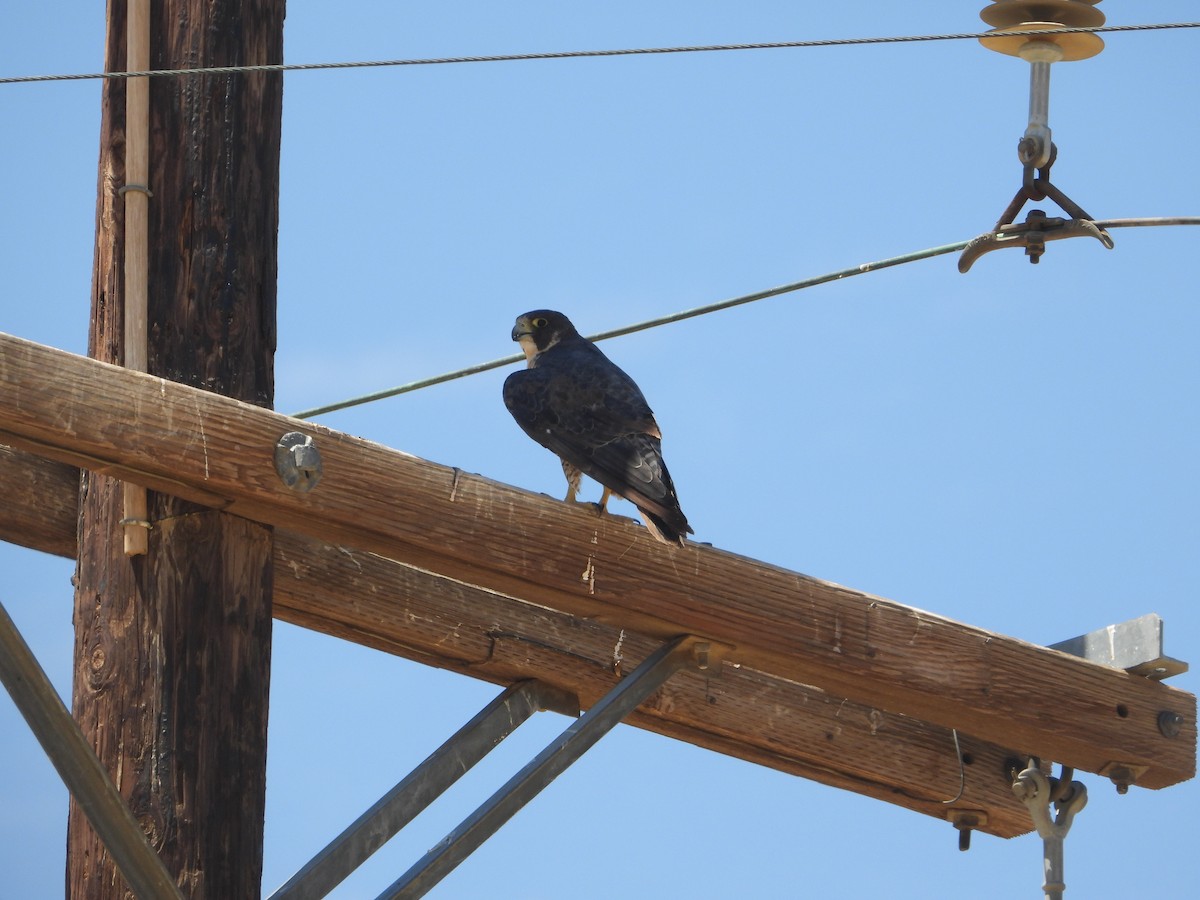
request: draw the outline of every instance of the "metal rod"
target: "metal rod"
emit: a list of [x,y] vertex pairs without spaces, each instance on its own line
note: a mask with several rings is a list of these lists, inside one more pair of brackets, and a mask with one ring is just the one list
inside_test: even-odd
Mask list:
[[505,690],[329,844],[271,896],[268,900],[316,900],[325,896],[534,713],[549,706],[547,694],[551,689],[537,681],[524,681]]
[[[1050,160],[1052,141],[1052,133],[1048,123],[1051,63],[1049,59],[1036,58],[1030,61],[1031,69],[1029,115],[1027,128],[1024,135],[1025,139],[1033,142],[1028,153],[1020,153],[1022,163],[1037,168],[1045,166]],[[1046,42],[1036,42],[1036,44],[1046,44]],[[1047,44],[1050,48],[1056,45]]]
[[379,900],[421,897],[438,883],[552,781],[640,704],[687,661],[690,656],[692,637],[682,636],[661,646],[586,713],[577,720],[442,841],[380,895]]
[[[148,336],[149,158],[150,78],[127,78],[126,85],[125,177],[124,196],[124,284],[123,309],[124,325],[123,348],[125,366],[136,371],[148,372]],[[124,553],[127,557],[148,554],[149,533],[147,488],[125,481],[123,488]],[[150,0],[132,0],[128,5],[126,68],[144,70],[150,67]]]
[[153,849],[107,772],[84,737],[4,607],[0,602],[0,677],[16,705],[69,790],[104,844],[133,892],[141,900],[182,900],[175,881]]
[[[1032,763],[1029,767],[1017,775],[1013,785],[1014,794],[1029,809],[1033,823],[1043,842],[1043,900],[1062,900],[1066,886],[1064,878],[1063,855],[1064,840],[1071,827],[1074,816],[1087,805],[1087,789],[1082,783],[1070,780],[1073,770],[1063,767],[1061,779],[1050,779]],[[1051,816],[1051,806],[1055,807],[1055,816]]]
[[1063,896],[1066,886],[1064,879],[1063,854],[1064,840],[1061,835],[1043,837],[1043,869],[1044,875],[1043,892],[1045,900],[1063,900]]

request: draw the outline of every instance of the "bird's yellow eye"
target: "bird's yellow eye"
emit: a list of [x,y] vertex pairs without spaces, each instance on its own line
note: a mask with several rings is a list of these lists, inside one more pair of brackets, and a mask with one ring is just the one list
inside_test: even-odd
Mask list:
[[543,317],[537,317],[532,320],[532,325],[536,328],[540,328],[544,327],[548,324],[548,320]]

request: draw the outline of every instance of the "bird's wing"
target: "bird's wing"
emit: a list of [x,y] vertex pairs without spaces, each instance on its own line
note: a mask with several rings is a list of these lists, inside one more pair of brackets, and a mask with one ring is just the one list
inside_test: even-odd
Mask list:
[[670,522],[680,519],[684,530],[687,526],[678,509],[671,479],[661,459],[659,429],[640,391],[628,376],[603,356],[560,356],[555,364],[513,372],[504,383],[504,401],[517,422],[531,438],[617,494]]
[[515,372],[507,377],[503,387],[503,398],[506,406],[522,429],[532,438],[545,446],[544,436],[556,430],[558,426],[558,416],[549,409],[550,383],[554,374],[546,370],[528,369]]
[[580,340],[572,345],[563,345],[540,355],[537,366],[511,374],[504,385],[504,400],[512,414],[531,437],[544,444],[548,431],[580,452],[590,452],[622,437],[639,434],[662,438],[652,412],[635,382],[590,343]]

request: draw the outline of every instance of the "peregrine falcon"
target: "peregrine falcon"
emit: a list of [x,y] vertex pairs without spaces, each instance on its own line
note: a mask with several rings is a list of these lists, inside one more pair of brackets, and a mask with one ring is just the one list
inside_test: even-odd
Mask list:
[[664,542],[683,545],[685,534],[693,532],[680,508],[673,483],[661,455],[661,432],[637,384],[579,332],[561,312],[536,309],[517,318],[511,338],[520,344],[528,360],[527,369],[512,373],[505,381],[503,394],[506,406],[524,431],[533,439],[559,456],[568,482],[567,501],[574,503],[583,473],[598,481],[605,489],[598,508],[603,512],[610,494],[616,494],[637,506],[650,533]]

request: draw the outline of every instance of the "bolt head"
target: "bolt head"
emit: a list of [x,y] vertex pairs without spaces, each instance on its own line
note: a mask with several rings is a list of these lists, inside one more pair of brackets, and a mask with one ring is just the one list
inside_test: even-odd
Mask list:
[[319,452],[310,436],[297,432],[289,432],[280,438],[274,450],[274,460],[277,473],[283,483],[289,488],[298,492],[307,492],[313,489],[320,480],[322,473],[322,464]]
[[1166,737],[1172,738],[1177,737],[1181,733],[1184,722],[1184,717],[1180,714],[1170,710],[1164,710],[1159,713],[1157,723],[1161,734]]

